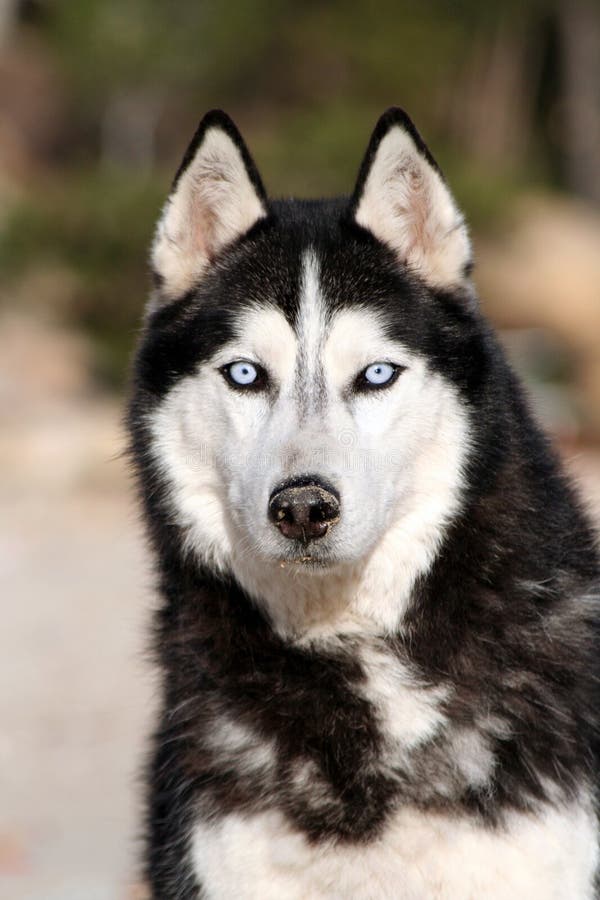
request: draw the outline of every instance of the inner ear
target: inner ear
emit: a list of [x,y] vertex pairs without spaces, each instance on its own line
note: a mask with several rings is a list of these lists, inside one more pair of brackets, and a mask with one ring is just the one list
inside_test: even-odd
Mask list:
[[402,110],[393,108],[381,117],[372,136],[360,170],[351,208],[354,220],[394,250],[400,263],[410,268],[432,286],[446,288],[466,282],[471,266],[471,249],[467,229],[463,218],[436,162],[410,119]]
[[185,155],[159,222],[152,250],[152,263],[158,286],[159,300],[172,300],[183,295],[198,282],[207,268],[223,249],[249,231],[256,222],[267,215],[266,193],[255,165],[238,130],[230,118],[222,111],[213,111],[204,117]]

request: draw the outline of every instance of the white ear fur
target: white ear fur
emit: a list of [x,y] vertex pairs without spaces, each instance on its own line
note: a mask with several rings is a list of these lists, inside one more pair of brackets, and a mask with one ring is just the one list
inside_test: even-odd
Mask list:
[[429,284],[436,287],[447,287],[464,283],[471,258],[471,251],[468,233],[463,217],[442,177],[423,150],[418,147],[412,135],[401,124],[396,123],[384,134],[377,147],[356,205],[355,220],[394,250],[402,262],[410,266]]
[[212,259],[222,248],[249,230],[266,212],[263,200],[251,178],[242,152],[230,135],[216,123],[207,128],[189,162],[180,174],[165,207],[158,225],[152,249],[152,264],[160,285],[159,291],[162,298],[172,300],[182,295],[196,282]]

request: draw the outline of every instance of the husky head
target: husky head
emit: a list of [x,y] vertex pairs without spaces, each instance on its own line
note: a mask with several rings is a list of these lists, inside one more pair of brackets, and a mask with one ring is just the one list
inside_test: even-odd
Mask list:
[[472,261],[466,226],[438,168],[407,115],[394,108],[381,118],[372,137],[352,197],[329,201],[270,201],[237,128],[221,111],[204,118],[182,163],[158,227],[151,255],[156,280],[137,361],[132,426],[146,494],[157,499],[151,515],[162,520],[161,545],[175,537],[194,564],[234,577],[282,629],[324,619],[370,620],[385,628],[395,628],[417,576],[427,570],[463,500],[479,360],[473,337],[477,317],[469,276]]

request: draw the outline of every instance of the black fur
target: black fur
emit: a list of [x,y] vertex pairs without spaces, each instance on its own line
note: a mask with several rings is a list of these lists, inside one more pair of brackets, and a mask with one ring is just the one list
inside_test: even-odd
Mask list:
[[[279,809],[312,840],[367,841],[380,831],[391,808],[403,803],[475,816],[492,828],[508,809],[532,809],[556,790],[569,797],[583,781],[594,783],[598,769],[599,636],[597,611],[598,563],[593,535],[554,453],[536,425],[498,343],[466,291],[433,291],[398,263],[392,253],[353,221],[354,200],[270,202],[267,217],[225,253],[196,288],[150,317],[136,356],[129,416],[133,456],[159,572],[163,606],[158,616],[155,645],[163,676],[163,710],[150,771],[147,871],[156,898],[192,900],[200,895],[185,861],[191,808],[217,818],[233,810]],[[337,650],[302,649],[276,635],[233,578],[221,579],[183,556],[181,535],[166,506],[166,489],[149,456],[146,416],[174,385],[231,336],[233,311],[256,300],[277,303],[292,324],[296,319],[301,254],[309,245],[315,248],[321,264],[322,288],[331,307],[369,303],[383,314],[391,335],[426,356],[432,366],[455,384],[470,411],[474,430],[465,501],[429,573],[418,582],[404,632],[381,642],[381,648],[410,665],[430,686],[449,682],[455,689],[445,708],[450,723],[443,733],[413,752],[410,767],[390,773],[380,760],[382,738],[374,712],[357,689],[365,677],[356,654],[358,638],[341,642]],[[215,715],[225,712],[277,747],[277,775],[244,771],[215,751],[210,738]],[[492,785],[478,793],[457,772],[446,746],[455,732],[470,726],[486,736],[496,761]],[[359,177],[359,194],[381,136],[403,116],[393,111],[377,128]],[[294,771],[304,761],[314,768],[314,800],[294,785]],[[258,189],[263,188],[244,147],[244,157]],[[216,119],[243,146],[228,120]],[[413,134],[426,158],[431,158],[420,138]]]

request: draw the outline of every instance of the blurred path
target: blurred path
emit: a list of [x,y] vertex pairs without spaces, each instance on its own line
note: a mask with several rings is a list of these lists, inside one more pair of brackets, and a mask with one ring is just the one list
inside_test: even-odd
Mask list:
[[[0,897],[7,900],[132,900],[142,894],[135,888],[139,794],[136,782],[152,712],[152,681],[143,659],[152,601],[150,573],[125,464],[114,456],[123,448],[119,405],[95,395],[86,378],[87,352],[80,340],[40,323],[12,317],[0,320],[0,508],[0,571],[3,617],[0,639]],[[588,451],[577,453],[571,464],[596,512],[600,515],[600,457]]]
[[152,707],[151,680],[143,659],[149,615],[151,579],[124,462],[114,457],[123,447],[118,405],[95,396],[85,379],[85,348],[75,339],[14,318],[0,323],[0,456],[1,470],[0,573],[4,623],[0,633],[0,897],[14,900],[110,900],[133,897],[139,821],[137,778]]

